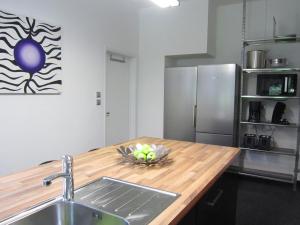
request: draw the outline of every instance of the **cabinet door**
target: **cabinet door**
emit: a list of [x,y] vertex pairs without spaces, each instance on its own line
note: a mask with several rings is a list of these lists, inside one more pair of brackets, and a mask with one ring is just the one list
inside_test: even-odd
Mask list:
[[238,185],[237,175],[228,173],[225,173],[208,192],[202,199],[199,203],[197,209],[197,215],[196,224],[199,225],[235,225],[236,215],[237,190]]
[[177,224],[180,225],[197,225],[197,206],[195,207],[182,219],[180,223]]
[[225,173],[210,189],[203,197],[193,209],[183,218],[179,225],[235,225],[236,217],[237,190],[238,188],[238,175],[229,173]]

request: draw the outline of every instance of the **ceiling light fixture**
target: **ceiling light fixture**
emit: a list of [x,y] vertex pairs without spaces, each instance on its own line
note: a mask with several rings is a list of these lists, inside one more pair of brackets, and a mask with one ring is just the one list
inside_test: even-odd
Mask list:
[[179,4],[179,0],[150,0],[157,5],[162,8],[172,7],[179,6],[180,2]]

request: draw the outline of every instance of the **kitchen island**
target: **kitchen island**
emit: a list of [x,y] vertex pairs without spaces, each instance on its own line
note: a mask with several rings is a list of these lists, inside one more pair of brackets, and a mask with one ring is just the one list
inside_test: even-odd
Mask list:
[[[104,148],[91,152],[87,152],[74,157],[74,177],[76,189],[85,185],[104,176],[122,180],[163,190],[180,194],[179,198],[156,218],[149,225],[158,225],[177,224],[193,207],[226,170],[239,153],[239,149],[235,148],[186,142],[145,137],[129,141],[120,145],[126,145],[140,143],[163,144],[172,150],[169,156],[171,162],[161,166],[141,166],[122,163],[120,155],[116,150],[117,145]],[[61,171],[61,162],[57,161],[52,163],[36,167],[14,174],[0,178],[0,221],[17,214],[34,206],[54,198],[61,194],[62,186],[61,180],[57,180],[49,187],[42,187],[42,179],[50,175]]]

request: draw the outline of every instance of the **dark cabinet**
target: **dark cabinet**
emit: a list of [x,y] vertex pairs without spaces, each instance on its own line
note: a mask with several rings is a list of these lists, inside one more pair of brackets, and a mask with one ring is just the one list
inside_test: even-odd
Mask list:
[[235,225],[236,215],[237,192],[238,188],[238,175],[227,172],[222,175],[222,176],[210,189],[201,199],[183,220],[178,224],[181,225]]

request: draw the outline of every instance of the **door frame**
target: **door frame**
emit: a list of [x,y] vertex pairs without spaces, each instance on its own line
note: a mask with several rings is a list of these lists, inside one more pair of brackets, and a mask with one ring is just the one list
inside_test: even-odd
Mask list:
[[137,132],[137,73],[138,69],[137,58],[134,56],[129,55],[125,53],[122,53],[122,51],[111,50],[107,48],[105,48],[105,53],[104,51],[105,56],[104,77],[104,86],[103,84],[104,93],[103,97],[104,103],[103,122],[104,120],[104,143],[106,147],[106,137],[107,135],[106,130],[107,126],[106,121],[106,110],[107,108],[106,97],[107,90],[106,92],[107,78],[107,72],[108,54],[114,54],[122,56],[127,58],[128,59],[129,67],[129,91],[130,89],[129,96],[129,139],[133,139],[136,138]]

